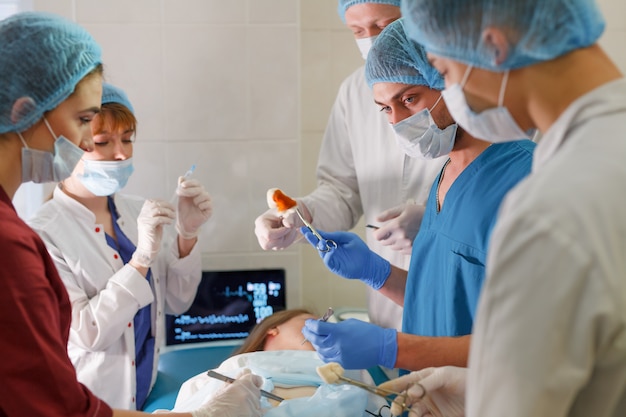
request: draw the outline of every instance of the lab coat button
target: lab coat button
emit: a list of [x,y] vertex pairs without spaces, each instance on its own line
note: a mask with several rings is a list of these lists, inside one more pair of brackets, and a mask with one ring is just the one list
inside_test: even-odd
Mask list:
[[135,364],[135,362],[134,359],[131,363],[131,367],[132,365],[134,368]]
[[131,327],[132,325],[132,324],[130,321],[128,324],[129,329]]
[[116,254],[113,255],[114,259],[118,259],[120,257]]
[[96,227],[95,230],[96,233],[99,233],[100,232],[100,228],[98,227]]

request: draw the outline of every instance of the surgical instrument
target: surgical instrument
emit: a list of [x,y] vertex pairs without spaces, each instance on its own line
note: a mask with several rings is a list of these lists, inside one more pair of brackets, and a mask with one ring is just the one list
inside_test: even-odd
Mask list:
[[[232,383],[236,380],[224,375],[210,369],[207,373],[208,376],[228,383]],[[280,402],[284,401],[284,398],[271,393],[264,390],[260,390],[261,396]]]
[[[318,320],[321,321],[326,322],[331,317],[334,312],[333,308],[331,307],[329,307],[325,314]],[[302,345],[307,342],[307,341],[306,337],[301,343],[301,345]]]

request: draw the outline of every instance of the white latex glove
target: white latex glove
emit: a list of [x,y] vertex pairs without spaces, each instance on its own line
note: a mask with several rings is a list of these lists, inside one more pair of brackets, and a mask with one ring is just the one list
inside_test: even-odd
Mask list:
[[169,202],[160,200],[146,200],[137,219],[138,235],[138,240],[136,249],[132,256],[132,260],[143,267],[150,267],[159,251],[163,230],[163,225],[172,223],[175,217],[174,207]]
[[251,374],[249,370],[245,369],[237,378],[235,382],[225,384],[222,390],[220,391],[198,409],[191,412],[193,417],[260,417],[264,412],[261,407],[260,400],[260,388],[263,383],[263,379],[259,376]]
[[[465,393],[467,373],[467,368],[448,366],[445,367],[428,368],[385,382],[378,387],[406,394],[398,397],[398,400],[402,399],[411,408],[410,417],[463,417],[465,413]],[[392,415],[397,416],[402,414],[401,406],[394,402],[391,408]]]
[[425,206],[416,204],[413,200],[409,200],[405,204],[386,210],[377,217],[375,221],[386,222],[373,232],[373,236],[384,246],[389,246],[394,250],[409,255],[411,254],[413,241],[419,230],[423,215],[425,210]]
[[185,239],[192,239],[198,236],[200,227],[211,217],[212,211],[212,202],[209,194],[198,180],[179,177],[176,193],[179,196],[176,228],[179,235]]
[[[255,233],[260,246],[265,250],[281,250],[286,248],[301,238],[303,238],[298,228],[305,226],[293,208],[280,214],[274,206],[255,219]],[[311,218],[308,208],[300,201],[296,200],[298,203],[298,207],[307,220]]]

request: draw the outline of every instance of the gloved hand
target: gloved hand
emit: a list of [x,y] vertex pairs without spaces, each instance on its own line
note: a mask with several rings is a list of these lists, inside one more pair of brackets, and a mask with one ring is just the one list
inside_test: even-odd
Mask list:
[[228,383],[224,385],[223,389],[198,409],[191,412],[192,417],[258,417],[262,416],[264,412],[261,407],[260,402],[260,388],[263,384],[263,380],[260,376],[251,374],[249,369],[245,369],[236,379],[233,383]]
[[146,200],[137,219],[138,235],[138,240],[136,249],[132,256],[132,260],[142,267],[150,267],[159,251],[161,242],[164,224],[171,224],[175,217],[174,207],[169,202],[160,200]]
[[398,251],[409,256],[412,251],[412,244],[419,230],[425,209],[425,206],[416,204],[413,200],[409,200],[405,204],[386,210],[375,219],[379,222],[386,222],[373,232],[373,236],[384,246],[390,246],[392,250]]
[[[280,214],[276,208],[271,208],[255,219],[255,233],[260,246],[265,250],[271,249],[274,250],[281,250],[287,248],[301,237],[298,228],[304,225],[293,208]],[[311,218],[308,209],[302,202],[298,201],[298,207],[307,220]]]
[[[352,279],[358,279],[377,290],[381,288],[389,277],[391,270],[391,263],[369,249],[363,240],[356,234],[349,232],[323,232],[318,230],[323,239],[328,240],[333,240],[337,245],[336,249],[331,247],[329,251],[325,252],[320,251],[320,255],[328,269],[332,272],[345,278]],[[318,240],[312,232],[303,226],[300,230],[310,244],[317,249]]]
[[[454,417],[463,417],[465,413],[465,397],[467,368],[447,366],[435,368],[428,368],[391,380],[379,385],[380,388],[404,393],[406,396],[397,397],[403,400],[412,410],[411,416]],[[397,416],[402,414],[401,406],[394,402],[391,408],[392,415]]]
[[393,368],[396,361],[398,348],[397,341],[397,331],[393,329],[387,329],[356,319],[350,319],[336,323],[331,323],[310,319],[305,321],[305,325],[302,332],[307,340],[311,342],[321,359],[325,362],[336,362],[346,369],[366,369],[378,365]]
[[198,236],[200,226],[210,219],[212,212],[212,202],[209,194],[198,180],[179,177],[176,193],[179,197],[178,202],[177,220],[176,227],[178,234],[185,239],[192,239]]

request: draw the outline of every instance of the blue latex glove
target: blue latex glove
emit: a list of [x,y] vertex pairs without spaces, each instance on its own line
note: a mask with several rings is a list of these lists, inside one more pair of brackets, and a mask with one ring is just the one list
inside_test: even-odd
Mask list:
[[[374,252],[370,250],[366,244],[358,235],[348,232],[323,232],[318,230],[323,239],[332,240],[337,244],[337,248],[332,248],[326,252],[319,253],[328,269],[332,272],[345,278],[352,279],[358,279],[364,282],[371,287],[377,290],[381,288],[389,277],[391,270],[391,266],[389,262]],[[318,239],[307,227],[302,227],[300,230],[310,244],[317,249]]]
[[350,319],[336,323],[331,323],[310,319],[305,321],[305,326],[302,331],[306,339],[311,342],[321,359],[325,362],[336,362],[346,369],[365,369],[380,365],[390,368],[395,366],[398,348],[397,341],[397,331],[393,329],[387,329],[356,319]]

